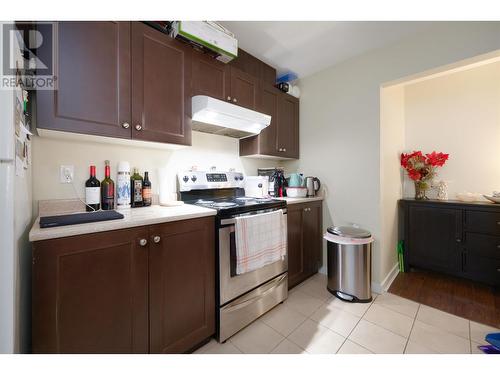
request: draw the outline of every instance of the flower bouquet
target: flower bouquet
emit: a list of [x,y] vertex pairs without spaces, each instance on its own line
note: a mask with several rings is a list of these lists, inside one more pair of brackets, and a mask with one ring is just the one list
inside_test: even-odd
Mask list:
[[449,154],[433,152],[425,155],[420,151],[415,151],[407,154],[403,153],[401,155],[401,166],[407,171],[409,178],[413,180],[415,184],[415,199],[428,199],[426,194],[431,186],[432,179],[436,176],[436,167],[442,167],[449,158]]

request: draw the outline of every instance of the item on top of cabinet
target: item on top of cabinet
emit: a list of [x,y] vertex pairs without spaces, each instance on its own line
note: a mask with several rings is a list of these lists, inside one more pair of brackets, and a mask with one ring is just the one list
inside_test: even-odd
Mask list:
[[446,181],[440,180],[434,185],[433,183],[432,187],[437,189],[437,199],[440,200],[448,200],[448,184]]
[[274,196],[277,197],[282,197],[286,196],[286,190],[285,192],[286,183],[286,179],[284,175],[284,171],[280,169],[276,169],[275,173],[273,177],[275,182],[274,185]]
[[142,188],[143,206],[150,206],[152,202],[151,183],[149,179],[149,174],[146,170],[144,173],[144,179],[142,183]]
[[279,82],[276,87],[281,91],[288,93],[291,85],[287,82]]
[[302,174],[296,173],[292,173],[290,176],[288,184],[289,187],[303,187],[304,183],[304,179]]
[[400,160],[401,166],[407,171],[408,177],[414,181],[415,187],[415,199],[428,199],[426,194],[432,183],[432,179],[436,176],[436,168],[443,166],[450,156],[448,154],[432,152],[424,155],[421,151],[415,151],[409,154],[401,153]]
[[266,176],[246,176],[244,190],[245,188],[245,196],[249,197],[260,198],[264,198],[269,196],[269,178]]
[[307,195],[308,197],[312,197],[316,196],[316,195],[319,190],[321,186],[321,183],[319,179],[320,178],[309,176],[305,178],[305,185],[307,189]]
[[130,165],[127,161],[122,161],[118,163],[117,172],[117,187],[116,191],[117,195],[117,209],[130,208],[131,199],[130,195],[131,191],[130,169]]
[[294,198],[303,198],[307,196],[308,189],[305,187],[294,187],[288,186],[286,189],[286,193],[287,197]]
[[96,176],[96,168],[94,165],[90,165],[90,175],[89,179],[85,182],[85,197],[86,211],[98,211],[100,208],[100,183]]
[[485,198],[494,203],[500,203],[500,196],[496,196],[492,195],[494,196],[483,195],[484,197]]
[[480,201],[482,195],[479,193],[465,192],[461,192],[456,194],[456,198],[461,201],[466,202],[471,202]]
[[101,184],[101,210],[113,210],[115,203],[115,190],[114,181],[110,177],[110,164],[109,160],[105,160],[105,177]]
[[269,183],[269,187],[268,185],[269,190],[268,195],[271,196],[275,196],[275,186],[276,182],[275,179],[276,171],[280,168],[258,168],[258,175],[260,176],[264,176],[268,177]]
[[131,206],[134,207],[142,207],[143,205],[142,189],[143,179],[140,175],[137,168],[134,168],[134,173],[131,177]]

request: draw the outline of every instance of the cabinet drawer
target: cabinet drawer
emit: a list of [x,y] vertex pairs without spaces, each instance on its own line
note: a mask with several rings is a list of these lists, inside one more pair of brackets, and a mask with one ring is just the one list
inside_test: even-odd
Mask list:
[[466,211],[466,230],[472,232],[496,235],[500,235],[500,213],[489,212],[475,211]]
[[500,236],[495,236],[476,233],[467,233],[466,236],[466,242],[465,242],[468,252],[480,256],[498,258],[500,258]]

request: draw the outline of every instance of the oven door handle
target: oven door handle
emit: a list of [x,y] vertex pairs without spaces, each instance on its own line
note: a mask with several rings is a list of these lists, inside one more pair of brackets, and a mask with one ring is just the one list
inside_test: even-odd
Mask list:
[[257,295],[239,303],[232,305],[231,304],[224,310],[227,312],[231,312],[245,307],[249,305],[255,301],[262,298],[277,288],[287,276],[287,273],[284,273],[284,274],[274,281],[271,287],[264,291],[264,292]]
[[[223,226],[230,225],[234,225],[236,222],[236,220],[233,216],[233,218],[221,220],[220,225]],[[251,216],[256,215],[260,215],[267,214],[274,211],[268,211],[270,212],[265,212],[261,214],[242,215],[239,215],[239,217]],[[282,209],[284,215],[288,214],[286,209]],[[277,211],[276,209],[275,211]]]

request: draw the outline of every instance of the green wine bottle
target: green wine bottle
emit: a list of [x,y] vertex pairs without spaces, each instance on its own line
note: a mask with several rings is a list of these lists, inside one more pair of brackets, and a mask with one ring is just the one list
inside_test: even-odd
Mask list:
[[134,168],[134,172],[132,176],[131,177],[131,206],[134,207],[142,207],[143,205],[143,198],[142,193],[143,183],[143,179],[138,172],[138,168]]

